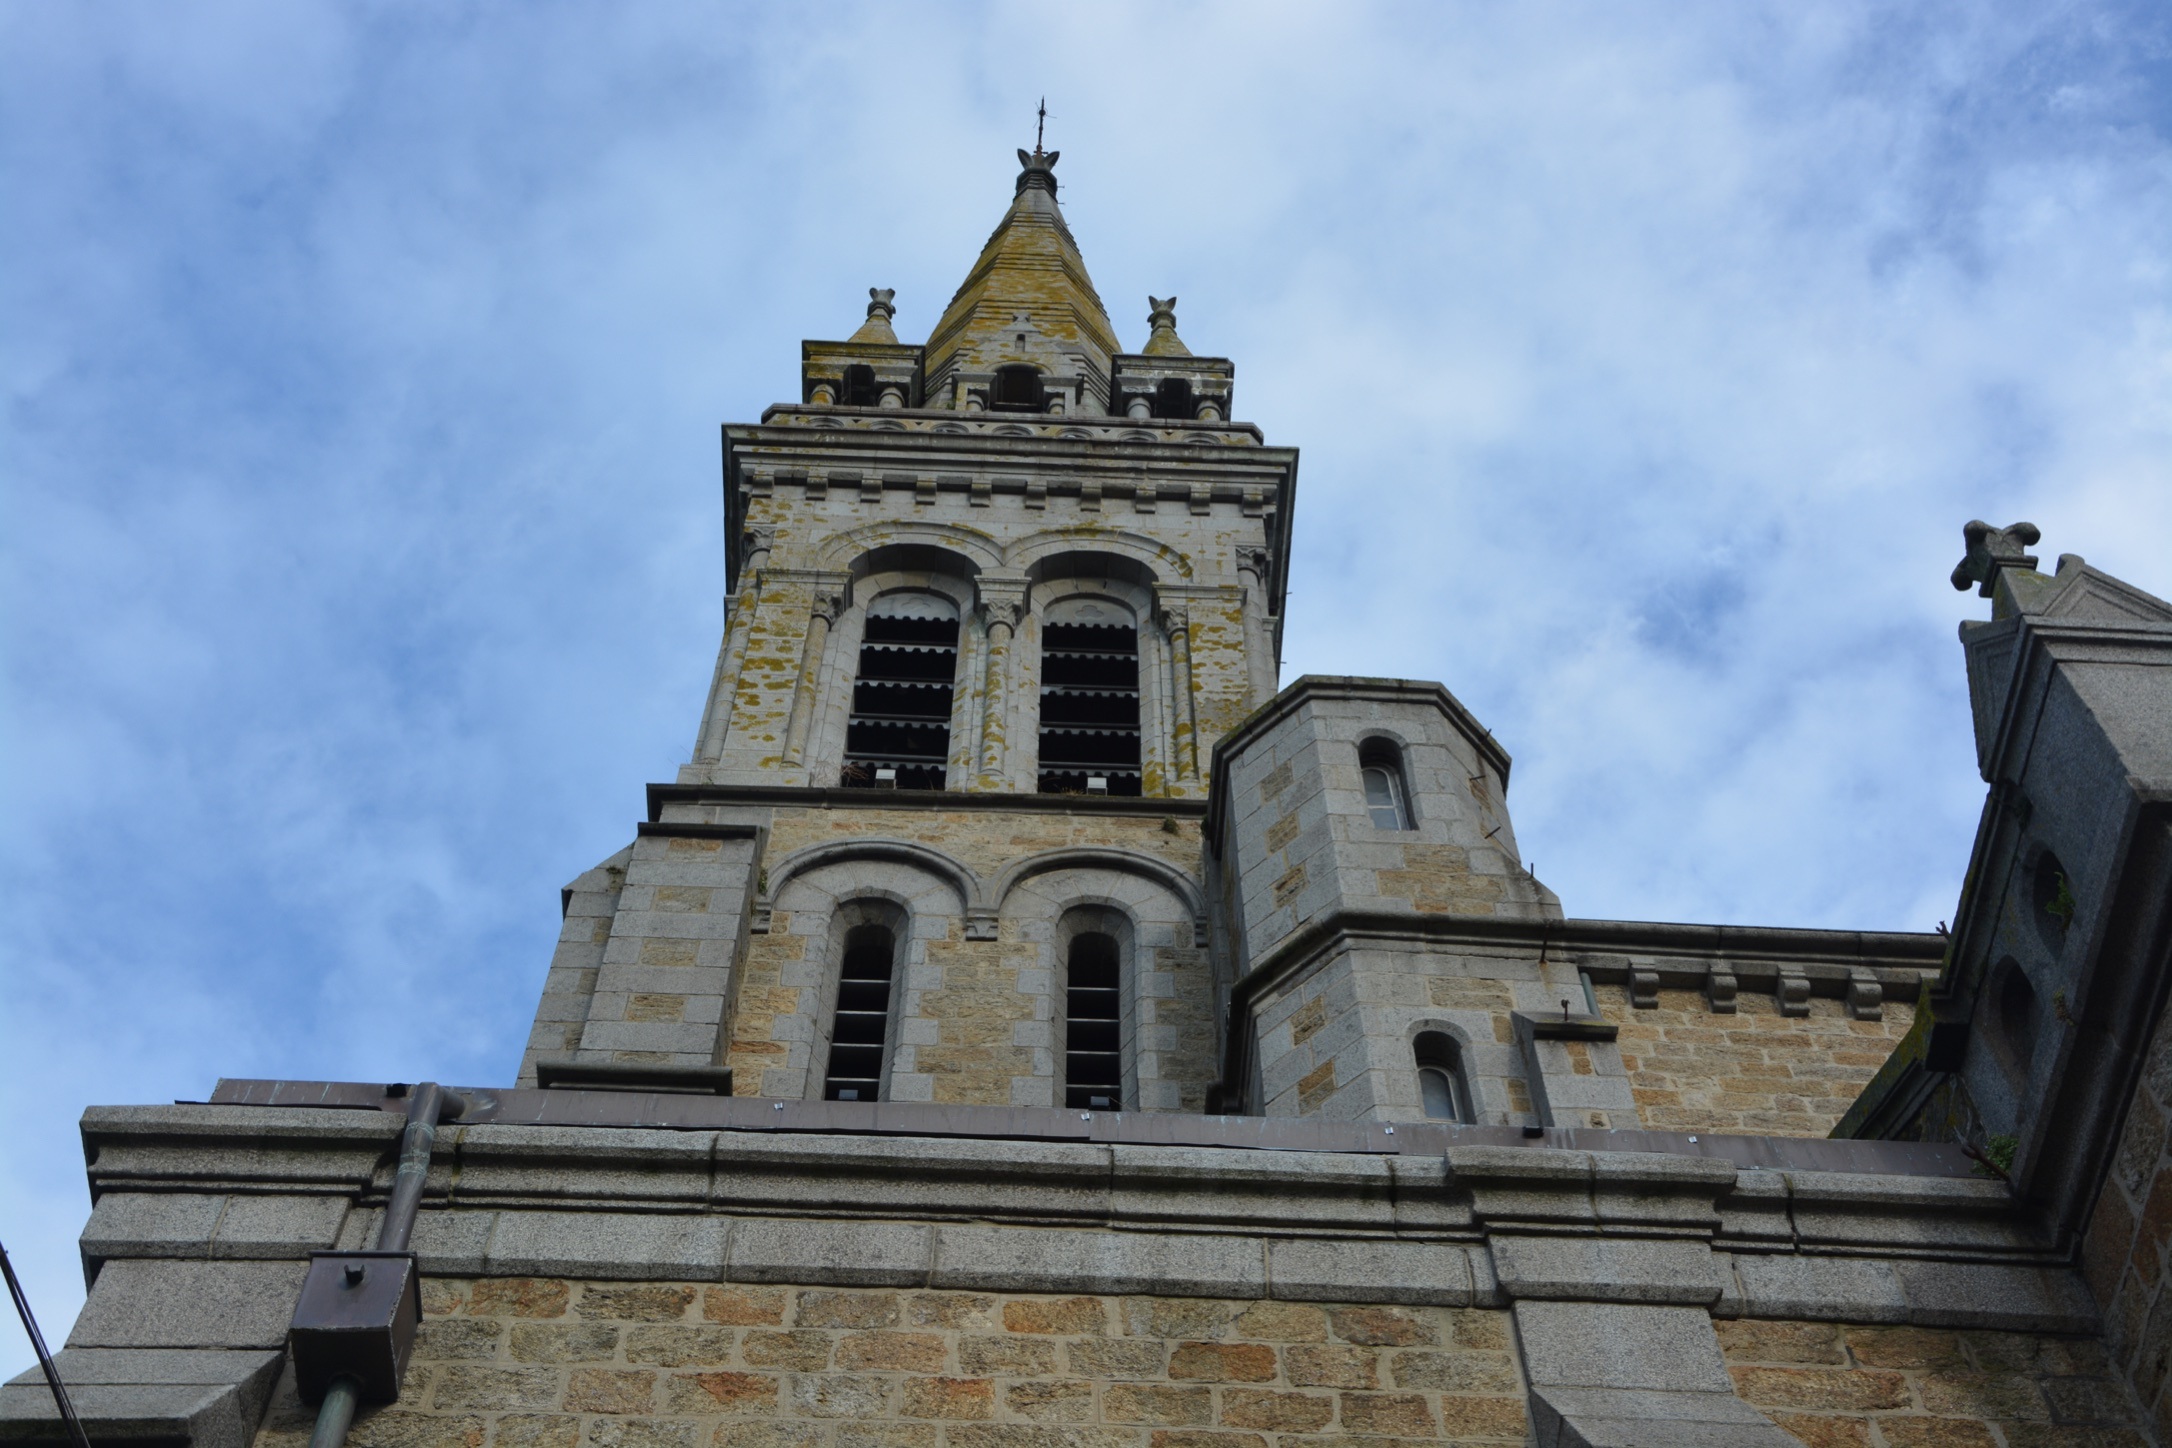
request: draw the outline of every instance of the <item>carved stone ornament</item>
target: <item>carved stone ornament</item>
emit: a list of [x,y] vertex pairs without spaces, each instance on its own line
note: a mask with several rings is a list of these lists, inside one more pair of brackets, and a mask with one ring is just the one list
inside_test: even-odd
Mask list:
[[2034,570],[2040,559],[2027,554],[2026,549],[2040,541],[2041,531],[2033,523],[2021,521],[2002,529],[1973,519],[1962,528],[1967,552],[1949,577],[1955,590],[1966,590],[1972,582],[1979,585],[1979,597],[1992,597],[1995,578],[2000,570],[2011,567]]

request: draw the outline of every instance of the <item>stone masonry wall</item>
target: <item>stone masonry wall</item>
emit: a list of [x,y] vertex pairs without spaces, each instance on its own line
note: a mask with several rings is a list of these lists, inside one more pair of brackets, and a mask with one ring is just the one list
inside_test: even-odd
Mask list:
[[[901,1026],[913,1074],[930,1077],[924,1098],[948,1104],[1049,1105],[1058,1064],[1051,1053],[1051,1016],[1061,998],[1049,988],[1047,944],[1067,893],[1104,901],[1128,885],[1102,871],[1066,871],[1038,877],[1002,912],[997,939],[970,939],[958,913],[914,919],[915,953],[902,983]],[[1070,815],[1059,808],[1042,811],[775,810],[768,859],[779,862],[810,846],[872,838],[904,840],[940,849],[989,882],[1018,860],[1071,847],[1116,848],[1149,855],[1196,879],[1200,846],[1197,820]],[[827,943],[828,913],[788,909],[781,899],[764,932],[751,936],[737,992],[729,1060],[740,1095],[799,1095],[809,1089],[806,1071],[820,1072],[803,1039],[821,1007],[821,955]],[[1200,1111],[1215,1068],[1213,986],[1206,951],[1193,945],[1191,918],[1160,885],[1136,884],[1168,919],[1141,919],[1135,1012],[1143,1046],[1134,1055],[1152,1062],[1163,1097],[1147,1096],[1137,1107]],[[931,878],[927,898],[954,912],[955,892]]]
[[1656,1129],[1792,1136],[1826,1136],[1882,1064],[1914,1020],[1913,1005],[1887,1000],[1880,1021],[1850,1019],[1844,1000],[1813,996],[1808,1017],[1782,1017],[1774,999],[1745,990],[1737,998],[1735,1014],[1716,1014],[1700,992],[1676,989],[1660,990],[1657,1008],[1633,1009],[1625,987],[1595,987],[1601,1013],[1619,1026],[1618,1044],[1630,1078],[1642,1126]]
[[2172,1391],[2166,1390],[2172,1364],[2172,1198],[2172,1139],[2168,1139],[2168,1121],[2172,1121],[2172,1014],[2161,1021],[2130,1104],[2122,1136],[2083,1242],[2082,1267],[2104,1317],[2107,1342],[2120,1372],[2146,1406],[2161,1437],[2172,1430]]
[[2093,1339],[2009,1332],[1963,1332],[1822,1323],[1738,1320],[1715,1324],[1737,1393],[1811,1448],[2144,1448],[2150,1440],[2137,1430],[2137,1415],[2102,1346]]
[[[424,1324],[400,1403],[357,1418],[354,1448],[1122,1448],[1304,1448],[1335,1443],[1523,1444],[1526,1412],[1507,1312],[1102,1296],[1023,1296],[742,1286],[583,1283],[552,1279],[427,1280]],[[257,1448],[295,1448],[308,1440],[312,1414],[297,1399],[290,1374],[277,1391]]]

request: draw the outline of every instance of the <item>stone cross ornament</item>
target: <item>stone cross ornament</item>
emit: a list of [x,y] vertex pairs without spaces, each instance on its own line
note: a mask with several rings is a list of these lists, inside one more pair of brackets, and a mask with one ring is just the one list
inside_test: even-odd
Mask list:
[[1965,590],[1973,583],[1979,585],[1979,597],[1992,597],[1994,582],[1999,571],[2011,567],[2034,570],[2040,559],[2027,554],[2026,549],[2040,541],[2041,531],[2033,523],[2021,521],[2002,529],[1973,519],[1962,528],[1967,552],[1951,573],[1951,583],[1956,590]]

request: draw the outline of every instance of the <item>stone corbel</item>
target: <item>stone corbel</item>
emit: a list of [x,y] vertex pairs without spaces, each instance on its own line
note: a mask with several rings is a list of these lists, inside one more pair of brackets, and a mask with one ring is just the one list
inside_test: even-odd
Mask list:
[[1850,970],[1847,998],[1849,1013],[1854,1019],[1870,1021],[1883,1019],[1884,986],[1873,972],[1863,967]]
[[1807,1017],[1810,1013],[1810,982],[1806,974],[1799,970],[1782,967],[1777,978],[1775,996],[1780,1015],[1784,1017]]
[[984,907],[968,908],[965,919],[965,939],[969,941],[993,941],[999,938],[999,918],[995,909]]
[[1737,1012],[1739,983],[1731,965],[1725,962],[1714,962],[1708,975],[1706,993],[1710,1008],[1714,1014],[1733,1014]]

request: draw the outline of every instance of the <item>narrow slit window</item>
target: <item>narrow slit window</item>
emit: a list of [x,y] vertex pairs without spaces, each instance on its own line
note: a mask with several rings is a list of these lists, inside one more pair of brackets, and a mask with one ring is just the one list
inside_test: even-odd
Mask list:
[[1122,1110],[1120,1040],[1120,947],[1108,933],[1092,932],[1073,936],[1069,947],[1066,982],[1065,1101],[1068,1107],[1096,1110]]
[[956,605],[944,596],[927,593],[892,593],[876,599],[867,614],[846,739],[846,756],[840,782],[847,787],[892,786],[902,789],[941,790],[946,786],[958,647],[959,617]]
[[1427,1031],[1419,1034],[1413,1044],[1414,1063],[1416,1067],[1423,1115],[1428,1119],[1470,1123],[1474,1121],[1467,1081],[1462,1070],[1461,1053],[1455,1040],[1444,1032]]
[[1135,797],[1142,794],[1138,629],[1129,609],[1105,599],[1065,599],[1054,605],[1043,619],[1038,791],[1050,794],[1102,793]]
[[1399,752],[1384,741],[1374,740],[1364,745],[1360,752],[1361,775],[1366,804],[1371,822],[1377,829],[1406,830],[1413,828]]
[[824,1091],[825,1100],[879,1101],[885,1074],[896,940],[889,928],[881,925],[860,925],[846,934]]

